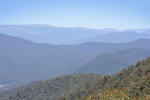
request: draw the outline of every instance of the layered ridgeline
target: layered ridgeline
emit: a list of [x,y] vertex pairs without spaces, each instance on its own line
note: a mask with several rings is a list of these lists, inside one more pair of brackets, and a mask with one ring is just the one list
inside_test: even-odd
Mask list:
[[141,60],[149,56],[150,56],[150,49],[144,48],[132,48],[134,49],[130,49],[115,51],[115,52],[100,54],[102,55],[98,56],[95,58],[89,61],[84,64],[82,64],[78,70],[77,69],[76,73],[97,73],[103,75],[110,75],[114,74],[119,71],[120,71],[124,68],[126,68],[131,65],[136,63],[136,62]]
[[[79,69],[81,64],[83,64],[99,55],[103,53],[113,52],[113,51],[126,49],[135,48],[149,48],[150,46],[150,40],[146,39],[142,39],[138,40],[128,43],[94,43],[90,42],[77,45],[60,45],[40,44],[36,43],[20,38],[18,38],[2,34],[0,34],[0,70],[0,85],[0,89],[6,89],[13,88],[20,85],[32,82],[38,80],[42,80],[51,78],[60,75],[73,73],[75,70]],[[144,50],[143,53],[145,53]]]
[[[99,75],[95,74],[91,74],[83,75],[84,74],[69,75],[58,77],[54,79],[37,83],[20,90],[17,91],[6,97],[3,100],[50,100],[74,100],[78,98],[87,97],[90,95],[99,94],[103,94],[107,89],[111,90],[120,88],[121,90],[128,88],[128,94],[125,94],[130,98],[132,98],[132,96],[137,97],[146,95],[150,95],[150,57],[149,57],[145,60],[143,60],[137,63],[133,67],[133,65],[119,72],[112,76],[105,76],[103,77]],[[115,93],[118,91],[114,90],[116,91]]]
[[59,44],[69,44],[79,39],[84,39],[94,37],[98,35],[103,34],[110,32],[118,32],[118,30],[112,29],[104,29],[102,30],[90,29],[79,27],[75,28],[71,28],[59,27],[47,25],[39,25],[33,24],[35,25],[0,25],[0,33],[2,33],[13,36],[24,38],[28,40],[34,41],[35,42],[42,43]]
[[150,39],[150,31],[149,30],[145,31],[147,30],[138,32],[133,32],[134,30],[133,31],[131,30],[129,31],[115,32],[111,33],[103,34],[87,39],[79,40],[74,43],[80,43],[87,42],[91,41],[89,42],[102,42],[117,43],[128,42],[136,40],[141,38]]
[[121,31],[114,29],[109,29],[109,28],[98,30],[94,29],[82,28],[83,27],[71,28],[59,27],[47,25],[39,25],[33,24],[35,25],[0,25],[0,33],[2,33],[13,36],[19,37],[36,42],[41,43],[60,44],[74,44],[88,42],[105,42],[116,43],[125,42],[129,42],[142,38],[150,39],[150,29],[136,29]]

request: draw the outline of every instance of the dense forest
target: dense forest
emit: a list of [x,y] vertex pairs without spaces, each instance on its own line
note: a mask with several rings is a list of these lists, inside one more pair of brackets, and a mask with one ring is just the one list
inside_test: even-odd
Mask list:
[[[92,95],[100,94],[105,95],[107,90],[108,95],[110,93],[114,93],[118,94],[121,93],[126,94],[126,97],[130,99],[129,100],[133,97],[137,98],[144,97],[146,94],[146,98],[148,98],[150,94],[150,56],[146,59],[138,62],[134,65],[129,66],[127,69],[123,69],[123,70],[111,76],[101,76],[97,74],[80,74],[61,76],[50,80],[39,82],[36,83],[26,87],[23,89],[18,90],[6,97],[2,99],[5,100],[70,100],[81,99],[85,97],[88,97]],[[115,92],[113,91],[119,91],[119,93]],[[128,91],[123,91],[126,90]]]
[[34,83],[30,86],[23,88],[25,89],[20,89],[17,91],[13,93],[8,97],[5,99],[3,100],[23,100],[21,99],[28,100],[56,100],[59,96],[64,95],[65,95],[70,92],[75,90],[75,89],[79,87],[82,88],[85,84],[89,83],[91,84],[95,84],[97,81],[98,80],[102,78],[103,77],[97,74],[91,74],[87,75],[83,74],[76,74],[74,75],[68,75],[57,77],[53,79],[45,81]]

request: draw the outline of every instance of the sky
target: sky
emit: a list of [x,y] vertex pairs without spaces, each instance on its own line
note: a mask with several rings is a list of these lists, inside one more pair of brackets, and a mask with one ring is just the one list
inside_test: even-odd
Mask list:
[[6,24],[16,24],[14,25],[22,24],[20,25],[29,24],[42,24],[58,26],[65,27],[84,27],[96,29],[109,28],[121,29],[150,28],[150,0],[0,0],[0,23],[1,25]]

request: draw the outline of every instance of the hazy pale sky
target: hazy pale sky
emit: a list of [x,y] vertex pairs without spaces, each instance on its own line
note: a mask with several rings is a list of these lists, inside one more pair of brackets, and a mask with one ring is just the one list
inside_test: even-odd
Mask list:
[[135,28],[150,28],[150,0],[0,0],[0,24],[45,24],[57,26],[68,27],[83,27],[94,28],[98,29],[105,28],[128,29]]

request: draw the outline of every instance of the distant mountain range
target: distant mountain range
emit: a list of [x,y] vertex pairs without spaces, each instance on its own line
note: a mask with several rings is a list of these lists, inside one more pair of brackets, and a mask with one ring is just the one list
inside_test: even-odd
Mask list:
[[70,28],[58,27],[47,25],[38,25],[34,24],[36,25],[0,25],[0,33],[2,33],[13,36],[20,37],[25,39],[30,40],[34,42],[41,43],[58,44],[69,44],[79,39],[84,39],[93,37],[98,35],[103,34],[110,32],[118,32],[118,30],[112,29],[106,29],[100,30],[84,28],[80,27],[74,28]]
[[129,29],[125,31],[131,31],[141,33],[150,33],[150,28],[142,28],[138,29]]
[[141,38],[146,39],[150,39],[150,32],[142,31],[143,33],[134,32],[130,31],[125,31],[121,32],[116,32],[108,33],[96,36],[97,37],[93,37],[88,39],[78,40],[75,42],[73,43],[77,44],[85,42],[90,42],[88,41],[93,42],[102,42],[117,43],[130,42]]
[[130,42],[141,38],[150,39],[150,29],[133,29],[121,31],[114,29],[112,29],[108,28],[99,30],[95,29],[90,29],[81,27],[71,28],[58,27],[54,26],[46,25],[41,25],[35,24],[33,25],[0,25],[0,33],[1,33],[12,36],[19,37],[32,41],[37,43],[41,43],[58,44],[69,44],[69,45],[82,43],[87,42],[104,42],[115,43],[126,42]]

